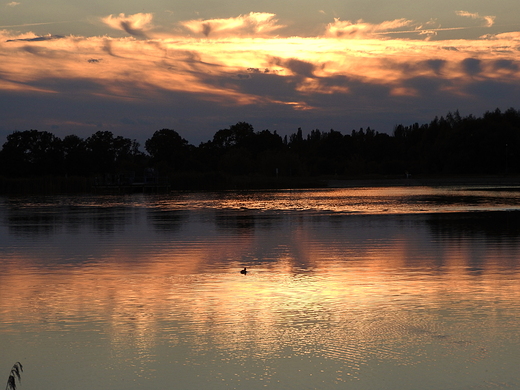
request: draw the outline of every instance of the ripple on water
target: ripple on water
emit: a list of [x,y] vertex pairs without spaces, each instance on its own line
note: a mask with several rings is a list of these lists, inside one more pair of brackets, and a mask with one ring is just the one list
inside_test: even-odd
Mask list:
[[[278,389],[330,388],[411,390],[422,389],[465,389],[519,387],[518,364],[520,360],[519,219],[515,213],[441,213],[465,207],[461,199],[472,202],[471,207],[500,207],[505,198],[490,202],[470,197],[440,199],[423,188],[357,192],[307,191],[237,194],[178,194],[154,203],[144,196],[125,202],[124,196],[54,204],[42,201],[3,207],[3,240],[0,304],[0,339],[5,360],[17,354],[28,358],[28,367],[41,367],[37,375],[28,377],[27,387],[36,388],[34,380],[48,373],[60,381],[64,371],[71,377],[82,377],[78,389],[94,387],[121,388],[122,377],[127,390],[152,386],[167,387],[254,390],[264,387]],[[42,390],[48,382],[65,389],[68,383],[40,380]],[[408,214],[435,208],[435,215]],[[398,203],[396,199],[407,192],[411,199]],[[246,265],[250,271],[246,276],[238,272]],[[362,215],[347,215],[356,209]]]

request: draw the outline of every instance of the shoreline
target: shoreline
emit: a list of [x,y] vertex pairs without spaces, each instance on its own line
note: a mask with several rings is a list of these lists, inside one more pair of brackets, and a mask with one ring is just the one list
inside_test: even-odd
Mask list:
[[291,189],[344,188],[406,187],[419,186],[434,187],[468,187],[503,190],[508,188],[515,189],[520,189],[520,175],[459,175],[418,175],[406,177],[402,176],[334,177],[327,176],[319,177],[228,177],[219,182],[206,177],[185,177],[173,178],[166,186],[135,186],[115,185],[95,186],[90,178],[71,178],[49,177],[12,179],[0,178],[0,195],[18,195],[87,194],[118,193],[123,194],[139,192],[146,193],[166,193],[178,191],[218,191],[251,190],[262,191]]
[[415,186],[441,187],[448,186],[464,186],[487,187],[520,187],[520,176],[497,176],[493,175],[459,176],[417,176],[406,178],[387,178],[343,179],[328,179],[326,188],[344,188],[367,187],[392,187]]

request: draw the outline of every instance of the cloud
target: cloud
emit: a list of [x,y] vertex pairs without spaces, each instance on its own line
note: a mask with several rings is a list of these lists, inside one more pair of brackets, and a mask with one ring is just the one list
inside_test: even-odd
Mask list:
[[[69,123],[103,123],[104,128],[117,130],[122,125],[121,118],[128,118],[129,127],[151,122],[161,127],[168,126],[173,109],[177,123],[186,123],[196,117],[198,126],[205,118],[214,130],[225,114],[226,121],[242,118],[270,118],[276,113],[280,121],[299,120],[314,124],[317,119],[341,122],[353,112],[367,119],[396,115],[404,110],[429,110],[435,115],[465,106],[475,109],[477,101],[487,102],[485,110],[509,99],[513,105],[517,95],[495,96],[483,94],[487,90],[520,91],[520,32],[503,33],[484,38],[444,40],[404,39],[393,33],[416,30],[420,26],[407,19],[398,19],[378,24],[343,22],[337,19],[327,27],[323,34],[313,37],[290,37],[270,36],[280,27],[273,14],[251,14],[234,18],[188,21],[183,25],[200,36],[156,36],[152,39],[137,39],[152,35],[152,14],[126,15],[105,17],[105,24],[134,35],[121,38],[17,34],[0,29],[0,97],[8,96],[8,106],[0,107],[3,127],[22,128],[33,124],[23,125],[28,96],[35,107],[42,101],[53,117],[43,109],[30,114],[42,118],[41,123],[59,124],[61,130],[80,128]],[[58,110],[62,102],[68,110]],[[110,123],[109,113],[116,118]],[[67,116],[58,122],[58,115]],[[85,106],[93,108],[86,113]]]
[[197,34],[201,34],[207,37],[211,37],[236,36],[264,36],[268,35],[274,31],[286,26],[277,25],[278,20],[274,19],[276,14],[256,12],[252,12],[246,15],[241,15],[237,17],[224,19],[192,20],[181,22],[181,25],[193,33]]
[[124,31],[133,36],[141,38],[146,38],[148,37],[146,32],[151,29],[151,22],[153,18],[153,15],[149,13],[139,13],[126,16],[123,12],[117,16],[110,15],[101,19],[103,22],[112,28]]
[[[113,99],[134,100],[159,97],[163,91],[173,91],[197,96],[201,99],[214,102],[221,101],[236,105],[263,104],[267,102],[301,106],[310,94],[349,94],[349,84],[335,85],[336,80],[356,80],[362,84],[383,86],[395,94],[412,93],[407,80],[419,78],[447,80],[453,91],[459,85],[478,82],[474,77],[520,83],[518,42],[503,39],[464,41],[434,41],[391,39],[351,39],[346,46],[344,39],[318,37],[314,38],[252,38],[198,39],[188,38],[137,40],[133,38],[83,37],[9,36],[0,47],[0,55],[5,59],[0,65],[0,88],[24,89],[31,88],[60,94],[60,85],[79,80],[89,80],[94,87],[84,92]],[[275,88],[269,95],[244,89],[243,82],[264,74],[269,75],[270,79],[291,87],[292,94],[277,95]],[[401,20],[372,29],[384,31],[406,25],[407,21]],[[41,80],[55,80],[49,84]]]
[[456,11],[457,16],[467,17],[478,20],[482,20],[484,22],[484,26],[487,27],[492,27],[494,23],[496,17],[494,16],[481,16],[477,13],[472,13],[465,11]]
[[478,59],[472,58],[465,58],[461,63],[462,66],[465,72],[469,75],[475,75],[479,74],[482,70],[481,65],[482,67],[482,61]]
[[496,70],[511,71],[515,72],[519,70],[520,68],[520,63],[515,63],[514,61],[507,59],[499,59],[495,61],[494,66]]
[[272,64],[278,66],[282,66],[290,71],[292,74],[309,78],[313,78],[314,76],[315,65],[309,62],[293,58],[286,59],[278,58],[272,58]]
[[335,18],[333,23],[329,23],[326,28],[326,36],[342,38],[364,38],[375,37],[379,35],[405,27],[411,26],[414,22],[403,18],[390,21],[386,21],[379,24],[375,24],[367,23],[362,20],[358,20],[355,24],[350,21],[342,21],[338,18]]
[[[335,17],[334,22],[330,23],[326,26],[325,37],[333,37],[351,39],[368,39],[372,38],[379,39],[394,35],[401,34],[424,36],[426,40],[429,40],[440,32],[463,30],[473,27],[441,27],[436,20],[431,20],[426,23],[422,24],[403,18],[383,22],[378,24],[369,23],[359,20],[355,22],[347,21],[343,21]],[[481,16],[475,13],[471,13],[463,11],[457,11],[458,15],[484,21],[484,27],[491,27],[494,23],[495,16]]]
[[32,42],[44,41],[60,39],[64,38],[64,36],[58,35],[53,35],[49,34],[44,36],[40,36],[22,37],[24,38],[19,37],[15,39],[9,39],[5,41],[7,42],[19,41]]
[[481,37],[482,39],[495,40],[499,40],[516,41],[520,41],[520,32],[511,32],[495,34],[488,34]]
[[5,6],[14,7],[15,7],[21,4],[22,3],[18,2],[13,1],[5,4],[7,5]]

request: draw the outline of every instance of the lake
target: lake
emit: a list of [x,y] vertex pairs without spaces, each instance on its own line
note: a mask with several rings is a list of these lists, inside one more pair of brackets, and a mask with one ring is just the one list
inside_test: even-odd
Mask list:
[[13,364],[19,361],[25,366],[19,390],[99,389],[104,390],[163,389],[351,389],[355,390],[482,389],[520,389],[520,186],[447,186],[427,187],[406,186],[398,187],[162,194],[0,197],[0,365],[5,381]]

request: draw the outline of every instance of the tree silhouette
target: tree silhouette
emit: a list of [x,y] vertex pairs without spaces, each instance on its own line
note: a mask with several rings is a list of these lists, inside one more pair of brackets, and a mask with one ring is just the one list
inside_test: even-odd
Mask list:
[[63,156],[61,146],[61,140],[51,133],[44,131],[30,130],[24,131],[16,131],[7,136],[0,155],[0,161],[2,161],[2,170],[6,175],[16,177],[21,177],[58,174],[62,170]]
[[96,174],[114,173],[119,170],[124,170],[123,167],[132,163],[133,160],[140,155],[139,149],[139,145],[136,141],[120,136],[114,137],[113,133],[109,131],[99,131],[87,138],[85,142],[88,159],[90,163],[90,172]]
[[75,135],[69,135],[63,138],[62,144],[64,156],[64,165],[66,174],[84,176],[89,174],[89,163],[88,165],[89,157],[85,140]]
[[178,183],[179,188],[214,188],[237,187],[240,182],[261,182],[266,178],[302,178],[331,176],[349,178],[371,175],[402,176],[406,173],[432,175],[520,174],[520,111],[511,108],[503,112],[498,109],[486,112],[482,117],[467,116],[463,118],[457,110],[423,124],[395,125],[392,134],[381,133],[369,127],[353,130],[346,135],[332,129],[326,133],[314,128],[304,136],[302,128],[283,137],[267,129],[256,132],[250,123],[239,122],[215,133],[212,139],[195,147],[174,130],[164,129],[157,131],[145,143],[146,155],[140,151],[136,141],[101,130],[84,140],[74,135],[68,135],[62,140],[48,132],[34,130],[16,131],[8,135],[0,154],[0,185],[4,185],[9,180],[13,182],[21,178],[27,182],[39,177],[60,177],[81,176],[82,183],[100,175],[120,179],[132,174],[138,175],[152,167],[164,177],[169,176],[172,184]]
[[154,133],[152,137],[145,142],[145,149],[149,154],[153,165],[163,170],[181,170],[185,163],[188,156],[189,148],[188,141],[181,137],[175,130],[167,129],[162,129]]

